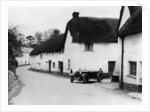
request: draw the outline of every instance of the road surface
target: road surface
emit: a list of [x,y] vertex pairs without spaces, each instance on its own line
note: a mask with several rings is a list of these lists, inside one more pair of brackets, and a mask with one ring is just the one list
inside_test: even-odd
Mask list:
[[137,105],[142,103],[143,102],[136,99],[133,99],[125,94],[123,93],[119,93],[115,92],[112,90],[108,90],[99,86],[102,84],[96,82],[92,83],[84,84],[80,82],[70,83],[70,81],[68,78],[56,76],[51,74],[45,73],[41,73],[29,70],[29,66],[23,66],[25,67],[21,67],[17,68],[17,74],[18,74],[21,81],[24,85],[21,89],[20,87],[19,93],[12,98],[9,102],[10,104],[17,105],[117,105],[125,105],[123,104],[132,105]]

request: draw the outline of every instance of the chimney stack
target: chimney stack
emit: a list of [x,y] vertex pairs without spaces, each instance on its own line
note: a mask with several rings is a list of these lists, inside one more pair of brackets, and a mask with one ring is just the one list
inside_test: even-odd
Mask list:
[[73,12],[72,17],[73,15],[73,19],[78,19],[79,15],[79,12]]

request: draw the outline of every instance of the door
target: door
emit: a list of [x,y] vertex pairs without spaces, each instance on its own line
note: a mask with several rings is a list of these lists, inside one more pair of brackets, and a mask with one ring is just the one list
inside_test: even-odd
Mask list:
[[109,61],[108,64],[108,71],[110,78],[112,76],[114,69],[115,65],[115,61]]
[[51,72],[51,60],[49,60],[49,72]]
[[60,72],[63,72],[63,62],[59,61],[59,68]]

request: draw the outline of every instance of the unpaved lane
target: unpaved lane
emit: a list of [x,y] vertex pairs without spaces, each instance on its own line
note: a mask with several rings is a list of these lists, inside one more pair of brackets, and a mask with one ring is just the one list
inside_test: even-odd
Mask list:
[[105,89],[100,86],[100,83],[93,83],[85,84],[77,82],[73,83],[70,83],[70,80],[67,78],[60,77],[52,75],[45,73],[40,73],[28,70],[29,66],[24,66],[26,67],[19,67],[17,70],[17,75],[18,73],[21,81],[22,81],[24,85],[22,88],[20,93],[11,100],[11,103],[15,105],[83,105],[81,104],[90,105],[95,105],[100,104],[104,105],[108,104],[113,105],[118,104],[116,105],[129,104],[141,104],[141,101],[136,100],[129,97],[124,94],[117,94],[111,90],[109,90]]

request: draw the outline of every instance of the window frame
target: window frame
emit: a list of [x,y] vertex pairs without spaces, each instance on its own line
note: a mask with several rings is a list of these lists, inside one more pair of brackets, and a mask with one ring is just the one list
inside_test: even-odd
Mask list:
[[129,61],[129,75],[132,76],[137,76],[137,62],[135,61]]
[[91,51],[89,52],[93,51],[93,48],[94,44],[92,43],[85,43],[84,46],[84,51],[89,51],[87,52]]

